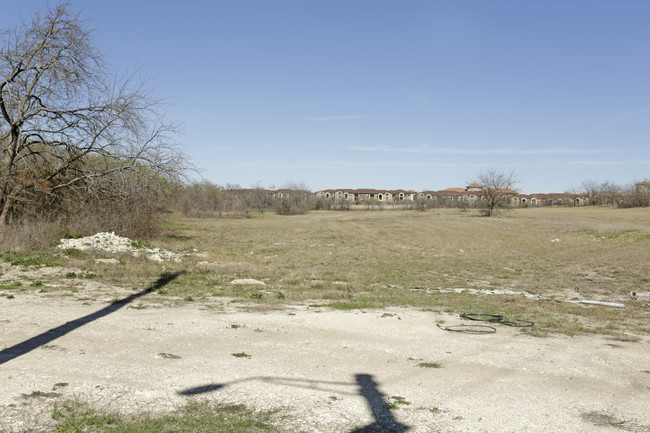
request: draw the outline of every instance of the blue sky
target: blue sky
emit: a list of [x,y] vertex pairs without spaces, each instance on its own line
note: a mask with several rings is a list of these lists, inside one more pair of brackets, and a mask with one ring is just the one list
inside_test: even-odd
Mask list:
[[[303,182],[313,190],[344,187],[432,190],[464,186],[482,169],[516,170],[521,193],[560,192],[577,187],[585,180],[607,180],[623,185],[650,177],[650,2],[644,1],[409,1],[308,1],[204,1],[73,0],[70,4],[96,27],[95,41],[118,71],[139,68],[166,102],[169,116],[182,124],[184,148],[209,182],[281,187],[288,182]],[[46,0],[25,0],[3,3],[0,26],[11,27],[47,5]]]

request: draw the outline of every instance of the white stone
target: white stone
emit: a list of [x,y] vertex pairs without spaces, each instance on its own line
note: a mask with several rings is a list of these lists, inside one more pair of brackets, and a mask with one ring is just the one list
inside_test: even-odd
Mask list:
[[97,258],[93,260],[97,263],[114,264],[119,264],[119,260],[114,258]]
[[84,251],[93,251],[98,250],[110,253],[126,253],[135,256],[143,255],[149,259],[155,261],[160,261],[167,260],[181,262],[181,255],[159,248],[137,248],[132,240],[128,238],[119,236],[114,233],[102,232],[88,237],[77,239],[62,239],[57,248],[64,249],[74,248]]
[[258,285],[265,286],[266,284],[262,281],[257,280],[253,279],[236,279],[231,281],[231,284],[236,285]]

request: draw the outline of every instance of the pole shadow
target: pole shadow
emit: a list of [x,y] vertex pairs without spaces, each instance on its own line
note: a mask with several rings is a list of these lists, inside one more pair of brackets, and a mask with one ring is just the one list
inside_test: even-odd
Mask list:
[[136,299],[161,288],[168,284],[179,276],[185,273],[185,270],[172,273],[167,272],[162,274],[158,280],[144,290],[114,302],[106,307],[93,313],[66,323],[15,345],[4,349],[0,353],[0,365],[26,354],[37,348],[65,335],[78,328],[110,314],[124,307]]
[[329,381],[324,381],[281,377],[263,376],[256,376],[218,384],[209,384],[185,389],[177,392],[177,394],[185,396],[191,396],[211,392],[239,383],[257,381],[271,384],[288,386],[313,390],[332,392],[347,395],[358,395],[354,392],[342,392],[338,390],[328,388],[328,386],[355,386],[349,382]]
[[395,419],[392,413],[385,403],[385,396],[378,388],[377,384],[374,380],[372,375],[364,374],[356,374],[355,378],[360,389],[360,393],[365,399],[375,419],[374,423],[351,431],[350,433],[376,433],[380,432],[403,433],[410,429],[410,427],[400,423]]
[[[355,380],[358,388],[358,392],[342,392],[347,395],[361,395],[366,401],[374,419],[374,423],[350,431],[350,433],[403,433],[409,430],[410,426],[399,423],[385,403],[385,396],[379,389],[371,374],[355,374]],[[342,385],[355,386],[349,382],[337,382],[277,377],[257,376],[224,383],[215,383],[184,389],[176,393],[184,396],[192,396],[217,391],[233,384],[250,381],[257,381],[325,391],[322,385]]]

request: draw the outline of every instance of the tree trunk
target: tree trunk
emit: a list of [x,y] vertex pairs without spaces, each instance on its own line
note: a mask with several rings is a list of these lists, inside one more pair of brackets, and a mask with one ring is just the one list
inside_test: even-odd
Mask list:
[[2,209],[0,213],[0,228],[5,227],[9,224],[9,220],[11,215],[11,210],[16,201],[17,197],[21,190],[20,185],[16,185],[14,189],[5,197],[3,199]]
[[0,230],[1,230],[6,227],[7,227],[9,219],[10,212],[8,211],[10,210],[13,203],[12,203],[7,199],[2,207],[2,211],[0,214]]

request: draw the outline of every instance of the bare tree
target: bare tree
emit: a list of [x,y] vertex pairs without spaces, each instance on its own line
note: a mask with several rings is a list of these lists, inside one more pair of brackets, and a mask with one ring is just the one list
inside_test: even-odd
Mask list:
[[253,209],[257,209],[259,213],[263,213],[266,210],[272,208],[272,196],[270,192],[262,186],[261,182],[257,182],[247,191],[246,196],[246,203],[248,207]]
[[620,200],[618,201],[617,206],[621,208],[642,207],[646,207],[650,205],[650,195],[647,189],[642,187],[645,185],[638,182],[635,182],[623,187]]
[[34,16],[31,22],[3,34],[0,49],[0,227],[5,226],[21,207],[31,204],[39,207],[41,198],[67,194],[97,197],[102,194],[118,198],[159,185],[161,181],[173,179],[181,174],[186,167],[183,156],[171,139],[176,133],[175,127],[163,118],[160,105],[133,74],[122,78],[115,77],[104,62],[102,54],[92,45],[91,31],[85,22],[71,12],[69,4],[63,3]]
[[306,183],[301,181],[302,182],[287,182],[282,188],[275,190],[275,205],[277,213],[283,215],[290,215],[303,214],[315,207],[315,199],[313,194],[309,189]]
[[509,172],[500,171],[495,169],[489,169],[479,173],[472,182],[481,186],[481,190],[477,194],[479,198],[477,204],[481,211],[482,215],[489,217],[494,215],[498,210],[512,207],[512,199],[517,193],[514,189],[515,185],[518,181],[514,170]]
[[592,179],[588,179],[582,183],[581,188],[588,194],[591,205],[616,205],[623,197],[623,188],[609,181],[604,181],[600,182]]

